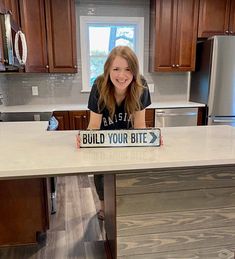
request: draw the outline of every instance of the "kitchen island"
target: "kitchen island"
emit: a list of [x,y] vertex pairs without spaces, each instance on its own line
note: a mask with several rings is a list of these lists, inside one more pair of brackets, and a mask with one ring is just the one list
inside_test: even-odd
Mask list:
[[27,178],[32,179],[60,175],[99,173],[105,174],[106,212],[106,229],[111,253],[113,258],[159,258],[219,258],[220,253],[235,251],[235,129],[228,126],[212,126],[190,127],[162,128],[164,145],[160,147],[97,148],[77,149],[75,142],[76,131],[61,131],[52,132],[44,130],[33,130],[30,125],[35,122],[23,123],[0,123],[0,139],[2,147],[0,158],[0,179],[5,180]]

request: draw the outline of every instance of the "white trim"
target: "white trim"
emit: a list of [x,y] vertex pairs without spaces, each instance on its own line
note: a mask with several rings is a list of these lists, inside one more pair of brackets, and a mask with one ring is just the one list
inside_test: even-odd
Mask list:
[[138,26],[138,28],[136,31],[136,54],[139,61],[140,71],[143,75],[144,67],[144,17],[122,17],[100,16],[80,16],[80,32],[81,52],[82,74],[82,92],[90,92],[90,89],[88,76],[87,71],[89,71],[89,66],[88,60],[87,58],[89,54],[89,50],[87,40],[89,38],[88,25],[90,23],[117,24],[134,24]]

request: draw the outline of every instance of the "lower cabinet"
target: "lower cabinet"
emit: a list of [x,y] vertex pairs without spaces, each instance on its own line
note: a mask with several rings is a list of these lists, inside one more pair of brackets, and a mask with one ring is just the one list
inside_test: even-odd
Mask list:
[[[58,130],[86,130],[89,122],[89,116],[90,112],[87,110],[81,110],[79,111],[55,111],[53,114],[56,118],[58,120],[59,124]],[[153,108],[151,109],[146,109],[145,117],[146,121],[146,127],[148,128],[155,127],[155,109]],[[207,106],[203,107],[199,107],[198,110],[197,124],[198,126],[207,124],[206,119],[207,110]]]
[[146,126],[147,128],[152,127],[154,127],[155,123],[155,109],[146,109],[145,118],[146,122]]
[[57,111],[53,112],[53,116],[57,119],[59,123],[58,130],[83,130],[87,129],[89,121],[89,111],[83,110],[79,110],[81,111]]
[[208,107],[206,106],[202,107],[199,107],[198,110],[197,125],[200,126],[207,125],[207,121]]
[[58,129],[59,130],[68,130],[70,129],[69,116],[69,112],[67,111],[55,111],[54,113],[53,111],[53,116],[57,119],[59,124]]
[[[53,116],[58,120],[59,124],[58,130],[83,130],[87,129],[89,122],[89,116],[90,112],[87,110],[81,110],[79,111],[57,111],[53,112]],[[146,126],[149,127],[154,127],[154,123],[155,123],[154,119],[155,115],[155,109],[146,109],[146,116],[145,114],[146,120]]]
[[87,129],[89,122],[89,111],[82,110],[80,111],[69,111],[69,115],[70,129],[73,130],[83,130]]
[[48,208],[49,200],[47,178],[36,178],[34,179],[0,180],[0,213],[1,217],[0,224],[0,246],[20,245],[33,244],[43,242],[46,237],[46,232],[49,228],[49,213],[50,209]]

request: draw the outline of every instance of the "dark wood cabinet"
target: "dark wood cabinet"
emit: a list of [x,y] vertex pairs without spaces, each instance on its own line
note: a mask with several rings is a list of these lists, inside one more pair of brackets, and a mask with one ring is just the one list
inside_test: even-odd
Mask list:
[[12,20],[16,25],[20,26],[19,9],[19,4],[18,0],[1,0],[1,4],[3,9],[4,9],[5,12],[10,12],[12,16]]
[[59,124],[58,130],[83,130],[87,129],[89,121],[89,111],[83,110],[79,110],[81,111],[57,111],[53,112],[53,116],[58,120]]
[[27,0],[19,0],[22,30],[25,32],[28,49],[28,57],[25,68],[25,72],[52,72],[73,73],[77,72],[76,45],[75,3],[74,0],[33,0],[35,1]]
[[[3,45],[2,30],[1,25],[0,28],[0,71],[5,71],[4,58]],[[0,9],[1,11],[1,7],[0,5]]]
[[208,107],[206,106],[202,107],[199,107],[198,110],[197,125],[197,126],[201,126],[206,125],[208,124],[207,117],[208,111]]
[[86,130],[88,126],[89,122],[89,111],[69,111],[70,125],[70,129],[73,130]]
[[231,35],[235,35],[235,0],[231,0],[230,11],[229,27],[229,32]]
[[40,178],[36,179],[0,180],[0,213],[1,217],[0,226],[0,246],[18,245],[33,244],[42,241],[42,236],[46,237],[46,232],[49,227],[49,214],[48,201],[47,178]]
[[199,13],[198,36],[199,37],[206,38],[215,35],[235,35],[235,0],[201,0],[200,2]]
[[66,72],[73,73],[77,72],[76,44],[76,32],[75,9],[75,5],[74,0],[49,0],[45,1],[46,5],[47,30],[48,44],[48,50],[49,72]]
[[[18,0],[0,0],[0,12],[3,13],[10,13],[11,15],[11,24],[15,31],[17,31],[20,26],[19,11],[19,5]],[[6,71],[5,64],[3,48],[3,40],[2,29],[0,25],[0,71]]]
[[21,20],[22,28],[24,32],[26,37],[28,53],[27,56],[27,61],[25,67],[25,72],[48,72],[49,69],[47,55],[46,29],[45,24],[45,9],[44,0],[37,0],[33,1],[27,0],[20,0],[20,6]]
[[150,21],[150,72],[158,71],[162,72],[193,71],[195,68],[195,61],[198,17],[199,0],[151,0],[150,11],[151,20]]
[[70,129],[69,116],[69,112],[67,111],[55,111],[54,113],[53,111],[53,116],[55,116],[55,117],[58,121],[59,125],[58,130],[68,130]]
[[[59,124],[58,130],[86,130],[88,126],[89,122],[89,115],[91,113],[87,110],[80,110],[78,111],[57,111],[53,112],[53,116],[58,120]],[[154,127],[155,121],[155,109],[146,109],[146,115],[145,113],[146,122],[146,126],[149,127]]]
[[145,114],[146,125],[147,129],[149,126],[150,128],[155,126],[155,109],[146,109]]

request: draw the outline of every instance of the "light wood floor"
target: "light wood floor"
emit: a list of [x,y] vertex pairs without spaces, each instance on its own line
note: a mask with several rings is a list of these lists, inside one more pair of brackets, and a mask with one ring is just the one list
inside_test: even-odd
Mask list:
[[79,259],[106,259],[103,241],[104,239],[103,222],[99,221],[96,216],[98,201],[96,193],[94,189],[93,178],[90,176],[71,176],[67,177],[57,177],[57,213],[51,216],[50,229],[47,233],[47,239],[45,245],[22,246],[18,247],[4,248],[0,248],[0,259],[64,259],[68,258]]

